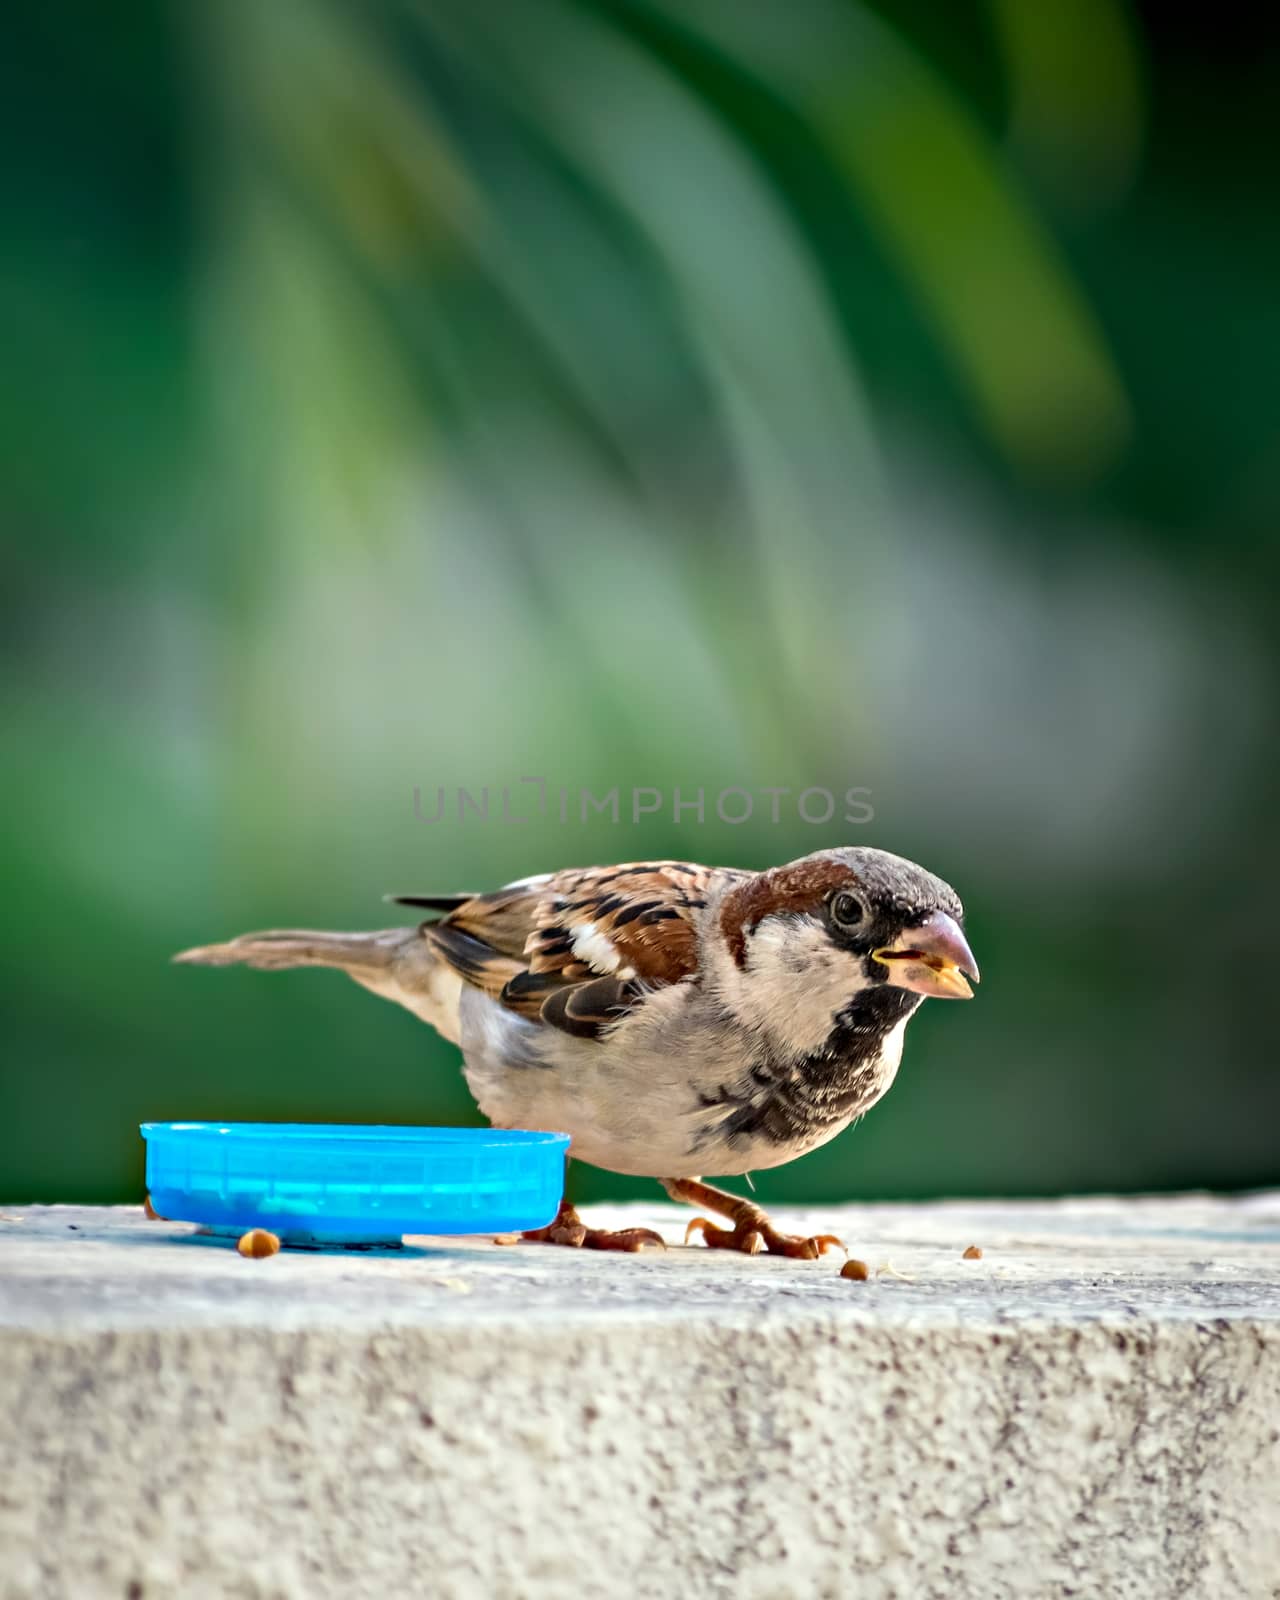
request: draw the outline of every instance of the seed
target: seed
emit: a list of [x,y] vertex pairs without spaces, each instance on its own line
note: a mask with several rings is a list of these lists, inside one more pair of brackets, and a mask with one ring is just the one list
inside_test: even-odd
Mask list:
[[841,1267],[840,1274],[841,1278],[859,1281],[868,1281],[870,1274],[870,1270],[866,1262],[855,1258],[850,1258]]
[[279,1252],[281,1245],[280,1239],[275,1234],[263,1229],[253,1229],[242,1235],[237,1244],[238,1252],[244,1257],[257,1259],[269,1257]]
[[982,1249],[975,1245],[970,1245],[962,1252],[962,1259],[967,1260],[975,1260],[982,1259],[983,1253]]

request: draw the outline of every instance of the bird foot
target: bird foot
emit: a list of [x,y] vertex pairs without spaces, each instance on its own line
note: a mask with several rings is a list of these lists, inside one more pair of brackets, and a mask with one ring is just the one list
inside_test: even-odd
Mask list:
[[685,1240],[686,1245],[694,1233],[700,1233],[707,1248],[730,1250],[753,1255],[762,1251],[800,1259],[817,1259],[829,1248],[848,1249],[837,1236],[829,1234],[802,1236],[783,1233],[775,1228],[764,1213],[753,1209],[740,1217],[732,1228],[720,1227],[704,1217],[694,1217],[687,1226]]
[[560,1210],[552,1223],[542,1228],[526,1231],[518,1235],[501,1236],[500,1243],[533,1242],[588,1249],[638,1253],[647,1245],[655,1245],[665,1250],[666,1244],[661,1235],[651,1229],[635,1228],[619,1230],[604,1230],[590,1227],[583,1222],[572,1205],[562,1201]]

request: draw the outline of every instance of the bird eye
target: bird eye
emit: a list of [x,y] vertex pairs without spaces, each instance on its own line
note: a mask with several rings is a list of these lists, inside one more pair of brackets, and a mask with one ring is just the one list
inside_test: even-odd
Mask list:
[[854,927],[862,922],[864,915],[864,908],[857,898],[845,892],[835,894],[831,902],[831,914],[834,921],[842,927]]

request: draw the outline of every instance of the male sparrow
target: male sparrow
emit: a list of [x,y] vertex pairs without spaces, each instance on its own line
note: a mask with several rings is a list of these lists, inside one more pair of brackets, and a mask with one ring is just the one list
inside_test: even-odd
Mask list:
[[[979,972],[962,930],[962,904],[948,884],[901,857],[870,848],[829,849],[762,872],[662,861],[559,871],[518,881],[492,893],[392,897],[436,915],[416,927],[355,934],[277,929],[183,952],[178,962],[270,968],[337,967],[367,988],[408,1008],[462,1048],[464,1075],[484,1114],[497,1126],[567,1131],[573,1157],[616,1172],[657,1177],[672,1198],[722,1214],[731,1228],[693,1219],[708,1246],[814,1258],[838,1239],[782,1235],[759,1207],[700,1181],[703,1174],[736,1174],[782,1164],[826,1143],[886,1093],[898,1069],[906,1023],[925,996],[968,999]],[[661,1239],[643,1228],[611,1233],[587,1228],[566,1201],[554,1223],[528,1236],[559,1243],[630,1250]]]

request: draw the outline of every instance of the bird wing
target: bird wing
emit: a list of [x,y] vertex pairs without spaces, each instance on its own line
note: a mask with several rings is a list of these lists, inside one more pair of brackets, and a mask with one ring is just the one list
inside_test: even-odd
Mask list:
[[[693,975],[698,965],[697,919],[713,889],[751,874],[672,860],[566,870],[463,901],[440,921],[423,924],[423,934],[445,962],[467,982],[519,1014],[577,1036],[595,1038],[639,1004],[647,993]],[[422,896],[411,903],[440,903]]]

